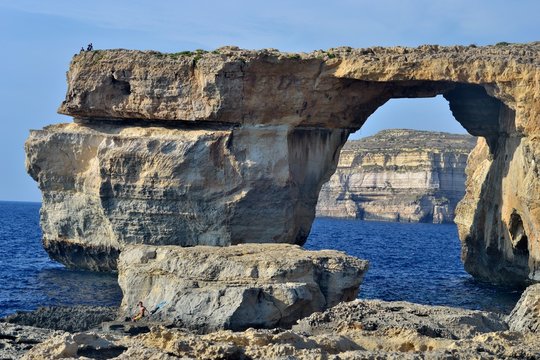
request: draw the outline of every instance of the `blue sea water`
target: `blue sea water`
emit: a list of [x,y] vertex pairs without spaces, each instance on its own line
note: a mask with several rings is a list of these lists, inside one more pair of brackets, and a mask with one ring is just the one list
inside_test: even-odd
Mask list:
[[[520,291],[492,286],[477,282],[463,270],[459,257],[460,249],[455,225],[447,225],[388,223],[320,218],[315,220],[306,247],[310,249],[336,249],[370,261],[370,267],[360,291],[360,298],[377,298],[387,300],[403,300],[421,303],[446,305],[508,312],[519,298]],[[0,317],[21,310],[31,310],[44,305],[119,305],[121,294],[115,275],[70,270],[49,259],[42,247],[39,223],[39,203],[0,202]]]
[[374,222],[344,219],[318,218],[314,223],[305,247],[314,250],[329,248],[342,251],[370,262],[368,271],[361,286],[359,297],[369,299],[375,298],[390,301],[400,300],[432,305],[444,305],[509,313],[519,299],[523,289],[515,289],[495,286],[477,281],[464,270],[460,257],[460,244],[455,224],[400,223]]
[[39,225],[39,203],[10,202],[0,201],[0,318],[18,310],[33,310],[40,306],[53,305],[118,305],[121,299],[121,293],[115,275],[70,270],[56,262],[50,260],[41,243],[41,233]]

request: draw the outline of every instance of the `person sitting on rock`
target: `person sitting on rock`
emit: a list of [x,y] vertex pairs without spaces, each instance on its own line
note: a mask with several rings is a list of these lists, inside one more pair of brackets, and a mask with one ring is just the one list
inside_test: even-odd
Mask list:
[[146,316],[148,312],[142,301],[139,301],[137,305],[139,311],[138,312],[132,319],[132,321],[137,321]]
[[87,50],[88,51],[92,51],[93,49],[93,45],[91,42],[89,45],[88,43]]
[[84,47],[81,47],[80,52],[81,53],[85,51]]

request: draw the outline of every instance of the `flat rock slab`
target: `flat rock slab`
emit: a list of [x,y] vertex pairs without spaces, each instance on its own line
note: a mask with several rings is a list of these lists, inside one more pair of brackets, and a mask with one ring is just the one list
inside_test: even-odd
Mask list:
[[219,329],[241,330],[250,327],[260,328],[289,327],[299,319],[342,302],[355,299],[368,265],[367,261],[358,259],[337,251],[307,251],[296,245],[282,244],[244,244],[224,248],[205,246],[192,247],[135,245],[126,247],[121,253],[119,261],[119,282],[124,295],[121,307],[122,317],[132,316],[139,301],[143,301],[150,313],[149,321],[163,321],[204,332]]
[[540,333],[540,284],[536,284],[528,287],[525,291],[507,319],[510,329],[514,331],[529,331],[537,333]]
[[109,321],[107,322],[103,322],[100,327],[103,332],[108,333],[112,333],[128,335],[134,336],[140,334],[149,332],[152,325],[162,325],[164,324],[151,323],[144,321],[135,322],[131,321]]
[[64,334],[64,331],[53,331],[46,329],[0,322],[0,359],[18,359],[27,351],[31,349],[36,345],[46,340],[50,337]]
[[2,320],[8,323],[30,326],[54,330],[61,330],[71,332],[75,332],[88,330],[99,325],[105,321],[110,321],[116,318],[118,309],[117,307],[108,307],[79,305],[77,306],[65,306],[41,307],[33,311],[27,312],[20,311],[14,314],[8,316]]
[[401,301],[397,302],[389,302],[378,300],[357,300],[341,304],[323,313],[317,313],[299,321],[292,330],[314,335],[360,329],[364,331],[372,332],[393,329],[406,329],[414,331],[419,335],[433,338],[462,339],[470,338],[481,333],[507,330],[508,328],[504,320],[499,314],[488,312],[440,306],[423,305]]

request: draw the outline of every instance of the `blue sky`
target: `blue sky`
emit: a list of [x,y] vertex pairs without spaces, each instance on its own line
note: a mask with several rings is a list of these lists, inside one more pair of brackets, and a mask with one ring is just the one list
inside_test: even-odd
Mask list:
[[[55,114],[66,90],[65,73],[72,55],[89,42],[99,49],[113,48],[152,49],[169,52],[200,48],[212,49],[225,45],[235,45],[245,48],[276,48],[286,51],[307,51],[345,45],[355,47],[434,44],[448,45],[461,44],[493,44],[500,41],[527,42],[540,40],[540,0],[456,0],[450,1],[398,0],[358,1],[346,0],[324,1],[315,0],[305,1],[235,1],[152,1],[132,0],[128,1],[18,0],[0,0],[0,67],[1,71],[0,92],[1,119],[0,148],[0,200],[40,201],[40,194],[35,183],[25,172],[23,145],[30,129],[41,128],[47,124],[70,121],[69,117]],[[434,99],[392,100],[377,111],[355,136],[366,136],[384,128],[400,127],[457,132],[464,131],[452,117],[445,100],[438,97]]]

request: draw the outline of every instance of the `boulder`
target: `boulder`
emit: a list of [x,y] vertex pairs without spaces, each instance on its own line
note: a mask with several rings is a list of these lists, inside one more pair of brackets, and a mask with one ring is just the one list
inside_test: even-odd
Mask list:
[[507,321],[511,330],[518,331],[529,331],[540,334],[540,284],[536,284],[530,286],[525,290],[520,299],[508,317],[507,316]]
[[138,301],[142,301],[149,311],[158,310],[147,318],[152,321],[163,321],[204,332],[219,329],[241,330],[250,327],[260,328],[289,327],[299,319],[317,311],[321,311],[342,302],[355,299],[368,263],[337,251],[307,251],[298,246],[285,244],[244,244],[227,247],[198,246],[194,247],[131,245],[122,250],[119,261],[119,282],[124,295],[121,306],[121,313],[126,317],[132,315]]

